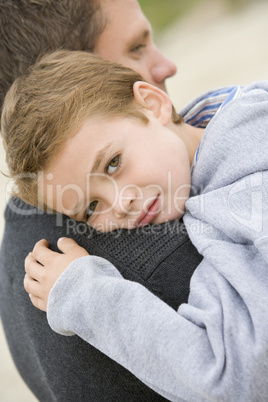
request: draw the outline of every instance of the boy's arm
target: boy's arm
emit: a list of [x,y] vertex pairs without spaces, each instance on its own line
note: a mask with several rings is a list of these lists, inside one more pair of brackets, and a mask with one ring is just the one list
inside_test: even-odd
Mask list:
[[106,261],[97,257],[83,257],[73,262],[59,278],[49,296],[48,311],[48,319],[51,326],[56,332],[67,335],[77,334],[128,369],[149,386],[170,400],[196,400],[201,401],[209,399],[234,401],[261,400],[266,397],[268,389],[267,381],[268,335],[267,309],[268,303],[267,266],[259,254],[254,255],[242,245],[234,244],[232,251],[227,243],[226,256],[231,250],[233,261],[223,261],[216,269],[206,261],[202,262],[192,278],[191,295],[188,305],[182,305],[177,313],[137,283],[124,280],[114,267]]

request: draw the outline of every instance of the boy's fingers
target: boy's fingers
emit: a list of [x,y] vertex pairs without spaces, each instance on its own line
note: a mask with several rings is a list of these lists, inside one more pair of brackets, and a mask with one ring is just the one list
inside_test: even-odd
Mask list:
[[71,251],[76,251],[82,254],[86,255],[89,254],[72,239],[70,238],[64,238],[64,237],[59,239],[57,244],[59,249],[60,250],[64,253],[67,253]]
[[36,281],[32,278],[26,273],[24,279],[24,287],[27,292],[28,293],[32,295],[37,297],[41,297],[41,291],[39,282]]
[[42,265],[36,261],[37,260],[33,257],[32,253],[29,253],[27,257],[25,259],[25,272],[31,277],[36,280],[40,282],[41,279],[43,274],[44,269],[43,265]]
[[39,309],[43,311],[46,311],[47,309],[47,303],[42,299],[35,296],[29,294],[30,298],[31,301],[34,306]]
[[43,265],[45,265],[56,253],[49,249],[49,244],[44,238],[36,243],[32,252],[33,257],[40,263]]
[[39,248],[41,245],[41,247],[45,247],[48,248],[49,246],[49,244],[47,240],[46,239],[42,239],[38,241],[35,245],[34,249],[37,248]]

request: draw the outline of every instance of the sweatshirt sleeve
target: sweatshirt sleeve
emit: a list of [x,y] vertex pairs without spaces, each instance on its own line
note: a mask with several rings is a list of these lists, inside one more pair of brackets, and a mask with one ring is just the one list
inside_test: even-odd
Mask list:
[[124,279],[112,265],[102,258],[91,256],[81,258],[73,262],[60,277],[50,293],[47,314],[49,323],[53,330],[64,335],[76,334],[122,365],[154,390],[173,401],[251,401],[266,400],[268,392],[268,323],[267,316],[268,296],[267,267],[259,253],[255,254],[241,245],[234,244],[234,257],[238,255],[241,269],[231,269],[227,261],[223,261],[220,269],[216,269],[204,259],[193,275],[189,303],[182,305],[177,312],[164,303],[141,285]]

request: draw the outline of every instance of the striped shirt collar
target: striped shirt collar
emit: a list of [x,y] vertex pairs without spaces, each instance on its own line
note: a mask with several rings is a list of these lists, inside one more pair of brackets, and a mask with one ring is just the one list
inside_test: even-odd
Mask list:
[[[194,126],[202,128],[206,128],[208,124],[215,115],[226,105],[232,100],[239,97],[241,91],[241,87],[237,86],[223,88],[217,91],[210,93],[197,102],[195,106],[190,109],[184,116],[185,122]],[[191,168],[192,171],[195,166],[198,158],[200,144],[195,154]]]

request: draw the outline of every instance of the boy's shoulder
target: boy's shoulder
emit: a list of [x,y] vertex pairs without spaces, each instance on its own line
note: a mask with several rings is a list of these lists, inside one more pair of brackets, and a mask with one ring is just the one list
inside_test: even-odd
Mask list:
[[182,109],[180,113],[184,118],[185,122],[193,126],[204,128],[207,126],[210,121],[215,115],[221,106],[232,93],[236,90],[237,86],[229,86],[227,87],[223,87],[216,89],[211,90],[204,93],[195,98]]
[[192,182],[196,185],[201,185],[203,189],[208,186],[215,189],[226,185],[254,172],[268,169],[266,150],[268,146],[268,136],[265,128],[268,122],[267,106],[268,96],[268,81],[260,81],[247,86],[238,87],[229,93],[222,105],[207,126],[200,145],[197,159],[192,177]]

